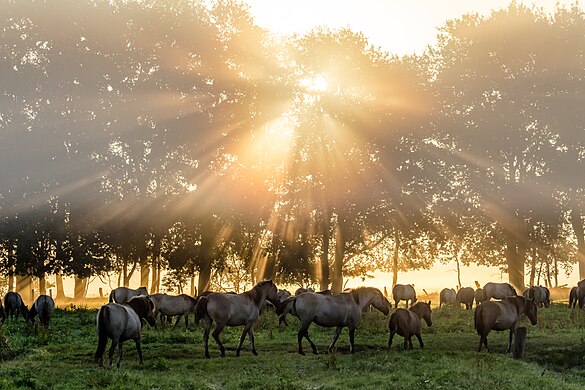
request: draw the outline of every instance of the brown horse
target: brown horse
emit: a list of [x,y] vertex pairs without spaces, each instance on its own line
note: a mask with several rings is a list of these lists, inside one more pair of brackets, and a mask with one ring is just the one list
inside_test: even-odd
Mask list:
[[576,306],[578,302],[579,296],[579,288],[577,285],[570,290],[569,301],[569,307],[574,309]]
[[410,300],[410,305],[414,304],[417,300],[416,296],[416,292],[413,285],[407,284],[409,285],[397,284],[392,288],[392,295],[395,302],[395,307],[398,308],[398,303],[402,300],[406,301],[406,307],[409,308],[409,302]]
[[465,305],[466,310],[471,310],[473,306],[473,302],[475,297],[475,291],[470,287],[463,287],[457,292],[456,299],[458,303],[458,304],[462,304]]
[[522,314],[526,315],[534,326],[537,324],[537,307],[534,301],[521,296],[503,298],[501,301],[487,301],[476,307],[474,315],[474,327],[480,336],[478,351],[479,353],[484,344],[489,353],[489,348],[487,342],[487,336],[491,330],[502,331],[509,329],[510,331],[509,335],[508,352],[511,351],[512,340],[515,333],[516,325]]
[[389,326],[390,334],[388,344],[389,351],[391,348],[393,338],[396,333],[404,337],[404,349],[413,349],[412,338],[413,335],[417,337],[421,349],[425,347],[421,337],[420,328],[421,318],[424,319],[428,326],[432,326],[431,309],[431,300],[427,303],[423,302],[419,302],[410,307],[408,310],[401,308],[395,310],[392,314],[389,321]]
[[439,307],[440,309],[443,305],[456,303],[456,298],[457,294],[455,290],[451,288],[445,288],[440,291],[440,302]]
[[277,298],[277,286],[270,280],[260,282],[250,290],[240,294],[220,293],[211,293],[205,296],[199,296],[195,310],[195,323],[202,317],[204,321],[204,335],[205,357],[210,358],[208,347],[209,333],[213,322],[216,322],[216,327],[212,335],[219,347],[221,356],[225,357],[225,349],[219,337],[225,326],[239,326],[244,325],[244,329],[240,338],[239,344],[236,350],[236,356],[239,356],[242,345],[247,333],[251,344],[251,350],[254,355],[257,355],[252,328],[258,317],[261,309],[264,305],[267,298],[275,302]]
[[486,295],[484,290],[481,288],[477,288],[475,291],[474,295],[476,304],[476,307],[482,303],[488,300],[489,300]]
[[489,282],[485,284],[483,289],[486,295],[486,299],[488,300],[492,298],[498,299],[502,299],[509,296],[517,296],[515,289],[508,283],[499,283]]
[[299,318],[301,325],[298,335],[298,353],[304,355],[302,347],[302,340],[304,336],[309,342],[314,354],[318,354],[318,350],[308,335],[308,328],[313,322],[320,326],[327,327],[337,327],[328,351],[332,352],[336,342],[343,328],[347,326],[349,330],[350,352],[354,353],[354,338],[356,325],[362,317],[363,309],[372,305],[386,316],[389,312],[391,305],[379,289],[371,287],[361,287],[350,291],[333,295],[329,295],[310,293],[305,293],[298,296],[289,298],[285,301],[293,314]]

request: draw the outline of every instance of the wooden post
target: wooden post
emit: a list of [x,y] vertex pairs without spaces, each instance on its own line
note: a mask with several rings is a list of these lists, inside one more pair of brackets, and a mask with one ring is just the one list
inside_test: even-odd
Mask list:
[[514,348],[513,357],[516,359],[523,359],[525,355],[526,342],[527,328],[525,327],[520,327],[515,330],[514,344]]

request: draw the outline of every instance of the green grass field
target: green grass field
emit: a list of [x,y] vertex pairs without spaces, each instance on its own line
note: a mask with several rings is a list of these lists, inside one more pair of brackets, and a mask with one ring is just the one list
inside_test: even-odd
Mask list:
[[8,321],[0,329],[0,389],[26,388],[41,389],[113,388],[118,389],[251,389],[328,389],[345,388],[437,389],[585,389],[585,313],[570,309],[565,305],[553,304],[550,308],[539,310],[539,324],[533,327],[528,324],[527,358],[519,362],[506,353],[507,333],[494,332],[488,337],[492,353],[476,352],[479,336],[473,331],[472,312],[452,307],[433,310],[433,327],[428,328],[423,324],[425,350],[420,350],[415,339],[413,351],[402,351],[402,338],[396,335],[391,352],[387,350],[387,319],[378,312],[366,313],[356,332],[356,354],[349,354],[347,330],[339,337],[337,351],[331,354],[326,353],[333,331],[313,325],[308,332],[323,354],[313,356],[305,340],[306,357],[296,354],[298,321],[289,315],[289,327],[283,331],[278,330],[276,314],[268,313],[260,317],[255,332],[258,356],[253,356],[246,348],[238,359],[234,354],[242,328],[225,329],[222,339],[227,349],[225,358],[220,358],[216,342],[210,341],[211,359],[203,359],[202,327],[186,331],[183,323],[175,330],[143,329],[144,366],[139,365],[133,341],[124,343],[125,353],[121,368],[99,368],[92,358],[97,344],[95,332],[95,310],[83,309],[56,310],[49,331],[25,326],[23,320]]

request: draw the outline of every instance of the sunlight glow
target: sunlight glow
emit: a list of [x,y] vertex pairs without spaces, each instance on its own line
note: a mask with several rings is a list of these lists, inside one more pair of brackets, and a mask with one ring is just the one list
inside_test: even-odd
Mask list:
[[308,91],[314,93],[319,93],[326,92],[329,86],[326,78],[322,75],[318,75],[313,78],[305,78],[300,81],[300,85]]

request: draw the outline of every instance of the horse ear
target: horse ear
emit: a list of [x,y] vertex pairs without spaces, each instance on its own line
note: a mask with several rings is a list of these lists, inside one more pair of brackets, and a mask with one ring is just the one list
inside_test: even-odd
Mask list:
[[431,306],[431,300],[429,300],[428,303],[429,306]]

